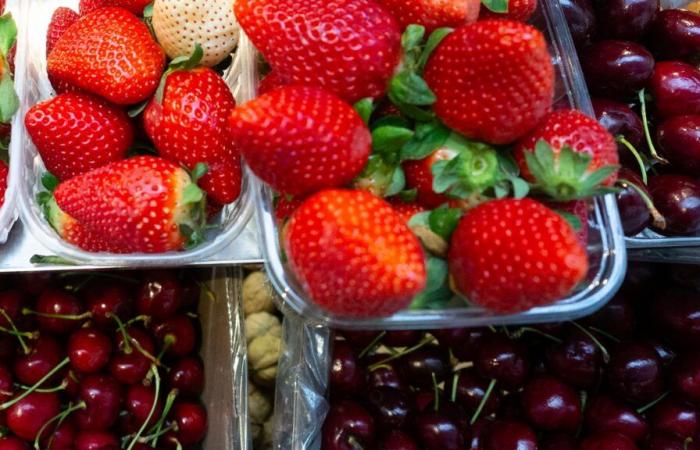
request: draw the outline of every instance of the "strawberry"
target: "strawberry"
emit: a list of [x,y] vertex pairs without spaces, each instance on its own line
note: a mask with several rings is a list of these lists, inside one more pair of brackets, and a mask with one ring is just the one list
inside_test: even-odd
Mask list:
[[433,188],[433,178],[432,167],[435,162],[442,160],[449,160],[455,157],[457,153],[453,150],[448,148],[441,148],[432,153],[429,157],[419,160],[406,161],[403,164],[406,180],[406,186],[410,189],[416,189],[417,193],[416,199],[418,203],[428,208],[436,208],[441,205],[449,202],[450,198],[443,194],[436,193]]
[[279,192],[292,195],[309,193],[323,188],[344,186],[360,173],[367,162],[371,149],[371,135],[366,125],[353,108],[335,96],[323,90],[302,86],[288,86],[273,91],[236,108],[230,116],[229,125],[232,140],[241,151],[247,163],[255,174]]
[[452,237],[448,257],[450,275],[457,290],[468,298],[470,302],[491,310],[504,313],[523,311],[536,306],[549,304],[569,294],[586,276],[589,264],[586,252],[574,230],[564,218],[535,200],[525,198],[496,200],[484,203],[467,212],[460,221]]
[[182,249],[186,246],[198,243],[204,212],[203,193],[192,180],[187,172],[176,164],[161,158],[149,156],[140,156],[107,165],[59,184],[54,193],[56,203],[61,209],[100,236],[133,250],[146,253],[156,253]]
[[284,78],[294,83],[301,83],[330,90],[345,100],[352,103],[367,97],[378,98],[386,91],[388,81],[399,62],[401,47],[400,27],[390,13],[372,0],[339,0],[330,2],[326,0],[237,0],[234,5],[234,11],[243,29],[273,68]]
[[233,10],[231,0],[207,0],[205,7],[201,2],[188,0],[158,0],[153,3],[152,26],[159,43],[170,58],[191,54],[196,42],[202,46],[204,53],[201,64],[212,67],[218,64],[231,55],[238,43],[239,29]]
[[6,162],[0,160],[0,206],[4,205],[5,196],[7,188],[9,172],[9,168]]
[[437,98],[434,107],[435,112],[444,123],[469,138],[484,141],[493,144],[507,144],[517,139],[532,129],[551,108],[554,92],[554,71],[546,41],[542,33],[533,27],[522,23],[504,20],[475,22],[461,27],[445,38],[432,55],[425,69],[424,78]]
[[[211,69],[202,66],[193,68],[175,69],[165,76],[164,87],[148,105],[144,112],[144,127],[159,153],[163,157],[192,169],[199,163],[205,163],[208,167],[207,173],[201,180],[200,185],[210,197],[222,204],[232,203],[240,195],[242,176],[240,162],[240,153],[227,136],[227,118],[236,105],[234,97],[223,79]],[[189,64],[196,64],[196,59]]]
[[67,7],[59,7],[55,9],[48,26],[46,38],[46,55],[48,56],[55,45],[66,30],[79,19],[80,16],[73,10]]
[[515,149],[514,155],[522,174],[527,180],[535,182],[539,188],[556,200],[564,201],[605,193],[605,189],[599,189],[600,185],[612,186],[617,178],[618,150],[616,142],[612,135],[594,119],[576,110],[560,110],[548,114],[532,133],[520,141]]
[[284,230],[284,245],[291,267],[311,299],[322,308],[334,314],[360,318],[366,318],[390,315],[408,306],[413,296],[422,290],[426,283],[426,272],[423,253],[420,244],[399,214],[395,213],[388,203],[366,191],[330,189],[319,192],[308,198],[295,212]]
[[498,19],[505,19],[524,22],[528,21],[532,16],[537,8],[537,0],[507,0],[508,8],[507,12],[496,12],[492,11],[485,6],[482,6],[479,18],[483,20]]
[[290,84],[285,80],[279,76],[278,72],[273,70],[264,77],[260,81],[258,85],[258,95],[262,95],[272,91],[278,88]]
[[292,197],[290,196],[283,195],[276,198],[275,201],[274,211],[276,219],[280,222],[285,222],[291,217],[293,213],[303,202],[305,198],[301,196]]
[[552,203],[547,206],[553,209],[561,215],[565,217],[574,228],[581,243],[585,248],[588,244],[589,226],[588,222],[589,208],[589,202],[586,200],[575,200],[570,202],[558,203]]
[[480,0],[377,0],[377,2],[385,6],[399,22],[403,29],[412,24],[424,26],[428,35],[436,29],[443,27],[457,27],[467,23],[475,22],[479,16]]
[[390,204],[395,212],[399,214],[407,222],[416,214],[426,211],[426,208],[420,204],[416,202],[407,202],[396,197],[392,197],[387,199]]
[[25,126],[40,155],[48,171],[61,180],[66,180],[75,176],[124,158],[133,141],[133,125],[125,112],[101,99],[87,94],[77,93],[66,93],[34,105],[25,115]]
[[116,104],[131,104],[140,102],[150,97],[157,88],[165,63],[165,56],[159,46],[153,39],[146,25],[135,16],[123,8],[107,7],[101,8],[82,17],[72,26],[67,29],[48,56],[47,69],[50,77],[58,83],[66,83],[101,96]]
[[107,7],[119,7],[127,9],[133,14],[141,16],[145,7],[150,4],[153,0],[80,0],[79,7],[79,11],[81,15],[85,15],[100,8]]

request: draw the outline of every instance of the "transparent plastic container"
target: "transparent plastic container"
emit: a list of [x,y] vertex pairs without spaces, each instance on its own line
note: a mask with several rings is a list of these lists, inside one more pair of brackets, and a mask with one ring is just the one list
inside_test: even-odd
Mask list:
[[[251,216],[253,209],[250,181],[244,172],[241,197],[234,203],[226,206],[213,222],[214,227],[206,233],[206,242],[191,250],[158,254],[131,254],[91,253],[66,243],[58,236],[45,219],[36,201],[36,194],[42,190],[41,175],[45,172],[45,168],[21,120],[31,106],[54,95],[46,72],[45,39],[47,27],[54,10],[60,6],[67,6],[77,10],[78,0],[19,0],[21,9],[19,23],[21,29],[17,57],[16,81],[21,104],[13,134],[15,161],[19,166],[21,179],[18,193],[21,218],[34,237],[55,254],[73,262],[93,265],[137,267],[154,266],[175,266],[204,261],[228,245],[241,233]],[[229,72],[225,77],[229,86],[233,86],[237,100],[242,101],[237,75],[243,72],[240,68],[243,61],[238,53]]]
[[[283,303],[309,321],[339,328],[376,329],[438,328],[503,324],[517,324],[569,320],[589,314],[604,305],[621,284],[626,265],[626,255],[623,234],[614,197],[610,196],[595,199],[589,215],[590,229],[588,247],[590,269],[586,279],[571,296],[551,305],[535,308],[519,314],[499,315],[477,307],[468,306],[438,310],[405,310],[387,318],[364,320],[351,319],[329,314],[319,308],[308,298],[290,270],[283,261],[280,243],[280,236],[273,212],[273,196],[271,190],[251,174],[257,212],[258,225],[263,254],[271,281],[280,294]],[[557,76],[555,106],[565,108],[574,107],[592,115],[592,108],[570,35],[561,9],[557,0],[542,0],[532,23],[544,32],[548,40]],[[258,60],[256,52],[248,39],[242,38],[240,55],[251,63],[242,65],[250,69],[241,79],[245,99],[254,97],[258,76],[256,64]]]

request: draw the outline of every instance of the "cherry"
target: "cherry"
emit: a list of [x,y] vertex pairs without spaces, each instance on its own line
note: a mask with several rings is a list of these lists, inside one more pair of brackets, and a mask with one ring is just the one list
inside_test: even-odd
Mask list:
[[650,307],[650,316],[654,318],[654,323],[659,329],[659,333],[668,338],[679,346],[694,346],[700,342],[700,295],[689,290],[670,287],[658,291],[653,295]]
[[[162,404],[156,397],[155,390],[151,387],[138,384],[135,384],[128,387],[126,398],[126,408],[136,421],[139,426],[148,420],[150,413],[150,419],[147,424],[152,427],[158,420],[162,414]],[[154,412],[151,415],[151,410],[155,400],[157,400]]]
[[57,341],[53,338],[47,335],[43,335],[34,343],[29,354],[25,355],[20,355],[15,359],[13,367],[16,378],[21,383],[28,385],[33,385],[39,381],[61,362],[63,351]]
[[600,24],[600,31],[613,38],[634,40],[644,35],[654,19],[659,8],[659,0],[609,0],[600,4],[596,11],[596,16]]
[[427,345],[405,355],[397,360],[397,364],[401,373],[403,378],[413,386],[418,387],[432,387],[434,378],[440,383],[445,380],[451,369],[449,362],[449,356],[445,349],[436,345]]
[[654,37],[650,40],[650,44],[655,53],[664,59],[680,59],[688,57],[693,57],[700,53],[700,15],[694,12],[677,9],[668,9],[660,12],[657,16],[650,31],[650,35]]
[[6,401],[13,396],[14,390],[14,382],[12,374],[10,370],[4,365],[0,364],[0,404]]
[[185,446],[196,444],[203,440],[207,431],[207,417],[205,409],[199,403],[187,402],[179,402],[174,405],[172,414],[173,418],[177,425],[177,431],[175,434],[179,442]]
[[37,319],[40,329],[49,333],[62,334],[68,333],[80,326],[80,321],[66,318],[54,317],[48,317],[52,315],[61,316],[79,316],[83,311],[81,302],[73,295],[63,290],[55,288],[48,288],[40,295],[35,306],[35,312],[38,316]]
[[106,366],[109,361],[112,343],[110,339],[102,333],[94,329],[88,328],[82,328],[72,333],[68,342],[68,354],[71,362],[71,366],[76,370],[85,373],[93,373],[99,371]]
[[582,53],[581,62],[589,87],[594,94],[606,97],[626,99],[633,96],[646,85],[654,73],[654,58],[643,46],[632,42],[613,40],[607,40],[595,43]]
[[444,413],[438,412],[431,408],[416,415],[415,424],[415,432],[422,447],[427,450],[462,450],[465,444],[463,432],[460,428],[459,424],[456,420]]
[[0,450],[30,450],[30,447],[22,440],[16,437],[12,436],[5,436],[0,438]]
[[696,437],[700,431],[700,424],[697,409],[678,398],[668,397],[653,407],[650,413],[650,419],[651,427],[655,430],[671,434],[683,439]]
[[622,434],[635,441],[640,439],[646,434],[647,428],[647,423],[643,416],[633,409],[626,405],[606,395],[599,395],[589,400],[585,416],[585,423],[587,428],[591,433],[596,434],[614,432]]
[[367,387],[370,388],[374,387],[385,386],[397,389],[403,389],[405,385],[398,373],[398,371],[393,361],[383,362],[388,356],[385,354],[376,354],[371,356],[367,360]]
[[589,337],[578,330],[572,332],[560,343],[553,343],[546,348],[546,363],[549,370],[564,381],[578,388],[590,388],[597,384],[602,372],[602,357],[600,349]]
[[92,319],[96,325],[102,328],[113,328],[115,324],[113,316],[117,316],[119,319],[124,320],[133,314],[134,307],[132,295],[128,288],[121,284],[114,282],[101,280],[97,282],[90,283],[86,289],[86,302]]
[[9,407],[7,411],[7,425],[11,432],[23,439],[29,441],[33,441],[44,424],[59,413],[60,403],[58,395],[54,393],[47,393],[33,392]]
[[562,433],[546,434],[541,440],[539,450],[577,450],[577,446],[576,442],[574,438],[566,434]]
[[621,290],[605,306],[593,315],[586,319],[586,323],[611,335],[620,338],[624,338],[631,337],[635,334],[638,323],[637,313],[634,302],[635,297],[633,293],[626,290]]
[[392,430],[382,439],[378,447],[378,450],[419,450],[418,446],[411,436],[404,432],[399,430]]
[[[480,405],[489,386],[489,382],[478,377],[474,368],[468,368],[459,371],[455,376],[448,380],[450,384],[447,390],[449,392],[455,392],[456,397],[455,401],[470,415],[474,414]],[[501,399],[501,395],[498,389],[493,389],[482,408],[481,415],[487,416],[493,413],[498,409]]]
[[469,361],[473,359],[480,342],[489,331],[483,328],[455,328],[451,329],[432,330],[431,333],[438,341],[441,346],[449,347],[455,357],[462,361]]
[[359,364],[356,353],[346,341],[336,340],[333,344],[333,353],[330,367],[329,380],[329,385],[332,392],[352,394],[360,393],[364,388],[365,374],[363,369]]
[[661,432],[652,432],[646,441],[646,450],[698,450],[698,446],[693,439],[684,439],[668,434]]
[[326,450],[355,450],[359,446],[363,448],[367,448],[371,447],[374,441],[375,427],[373,418],[361,405],[349,400],[342,400],[331,405],[329,412],[323,425],[322,434],[322,447]]
[[653,77],[650,82],[650,87],[658,115],[662,118],[666,118],[678,115],[700,114],[700,71],[693,66],[682,62],[672,61],[674,62],[660,62],[655,65]]
[[191,319],[185,315],[176,315],[156,324],[153,329],[154,334],[161,349],[165,349],[166,354],[173,356],[184,356],[190,353],[195,349],[197,336],[196,331]]
[[78,396],[79,401],[85,402],[86,407],[76,412],[74,417],[78,426],[81,430],[98,431],[103,431],[107,430],[115,423],[120,411],[121,399],[121,388],[115,379],[107,375],[93,375],[87,376],[81,381]]
[[[636,150],[641,151],[646,145],[643,125],[639,116],[630,107],[623,103],[607,99],[597,98],[593,98],[592,103],[597,120],[611,134],[619,140],[623,138]],[[624,143],[618,142],[618,150],[620,155],[620,159],[624,166],[629,167],[635,170],[639,170],[639,164],[632,152]]]
[[339,330],[339,333],[346,339],[344,339],[347,344],[353,347],[357,350],[362,350],[368,346],[374,341],[376,340],[381,332],[370,330]]
[[[15,289],[11,289],[0,292],[0,327],[11,329],[13,324],[19,320],[24,298],[23,294],[19,291]],[[8,322],[8,316],[10,320]]]
[[535,434],[532,429],[522,422],[507,420],[509,421],[496,421],[488,427],[484,440],[483,450],[537,450],[537,442]]
[[182,306],[183,302],[183,288],[180,282],[171,271],[158,270],[149,272],[145,275],[138,292],[137,299],[137,306],[139,314],[153,317],[158,320],[163,320],[175,315]]
[[114,435],[108,432],[90,431],[82,431],[77,434],[75,441],[75,450],[118,450],[120,447],[118,438]]
[[[148,372],[152,364],[151,360],[132,344],[127,345],[122,332],[117,332],[116,337],[116,351],[109,364],[109,370],[111,375],[120,382],[126,384],[132,384],[141,382]],[[130,327],[127,331],[130,337],[138,343],[139,347],[152,356],[155,351],[155,346],[149,334],[139,328],[134,327]]]
[[578,393],[566,384],[551,376],[541,376],[530,381],[526,386],[522,395],[524,412],[528,419],[536,428],[549,431],[575,431],[578,427],[581,417],[580,399]]
[[527,357],[527,352],[519,342],[509,339],[502,335],[498,334],[488,336],[484,339],[478,349],[474,364],[478,372],[483,378],[490,379],[494,379],[508,388],[517,388],[523,385],[529,373],[530,369]]
[[409,417],[413,413],[409,398],[403,391],[387,387],[375,387],[367,392],[366,398],[369,410],[375,419],[377,425],[383,429],[401,429],[407,424]]
[[41,445],[47,450],[72,450],[77,431],[73,421],[69,418],[55,427],[51,427],[52,433],[42,434]]
[[467,431],[465,441],[466,439],[466,448],[469,450],[482,450],[482,443],[484,439],[486,432],[488,428],[492,422],[488,420],[481,418],[476,421]]
[[672,362],[675,357],[675,353],[663,342],[655,338],[645,340],[656,352],[663,367],[667,366]]
[[622,167],[618,173],[621,190],[615,194],[622,224],[623,231],[626,236],[635,236],[652,224],[652,215],[647,201],[651,201],[652,196],[641,178],[632,170]]
[[415,330],[397,330],[395,331],[387,331],[381,341],[384,345],[391,347],[410,347],[416,345],[420,341],[424,334],[422,332]]
[[16,351],[16,342],[15,338],[4,334],[0,334],[0,361],[9,361],[13,359],[15,355]]
[[611,432],[605,432],[585,437],[580,445],[579,450],[638,450],[638,448],[632,440],[622,434]]
[[672,389],[683,398],[700,406],[700,354],[692,351],[682,355],[672,364],[670,372]]
[[680,171],[690,176],[700,176],[700,115],[684,115],[673,117],[663,122],[657,129],[657,142],[664,156]]
[[595,33],[596,25],[596,19],[593,8],[590,0],[560,0],[560,4],[564,13],[566,19],[574,42],[577,46],[583,46],[589,43]]
[[40,294],[53,279],[53,275],[49,272],[28,272],[24,273],[16,273],[15,283],[21,290],[35,296]]
[[612,390],[626,400],[634,404],[644,404],[652,401],[662,394],[664,387],[659,359],[655,349],[644,342],[623,342],[616,346],[611,356],[611,360],[608,369],[608,382]]
[[201,395],[204,387],[204,366],[200,359],[196,357],[185,357],[175,362],[168,373],[168,378],[170,387],[178,390],[183,395],[187,395],[195,397]]
[[691,178],[679,175],[657,175],[649,178],[649,189],[655,206],[665,219],[666,227],[659,231],[666,235],[690,235],[700,231],[700,183]]

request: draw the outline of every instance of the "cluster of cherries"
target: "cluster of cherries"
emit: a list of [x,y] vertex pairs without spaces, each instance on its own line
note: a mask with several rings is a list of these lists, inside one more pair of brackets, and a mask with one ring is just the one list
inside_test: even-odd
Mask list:
[[660,10],[660,0],[561,0],[577,47],[597,118],[618,140],[623,169],[620,174],[620,184],[623,189],[618,198],[625,234],[632,237],[648,227],[665,236],[690,236],[700,232],[700,71],[694,64],[700,54],[700,15],[692,11],[676,9]]
[[[486,328],[439,330],[426,333],[417,331],[358,332],[338,330],[334,343],[329,385],[331,406],[322,430],[323,449],[438,450],[700,450],[700,320],[700,286],[682,286],[673,280],[700,279],[699,269],[676,267],[660,276],[661,268],[633,266],[622,292],[597,314],[579,321],[517,328]],[[696,270],[693,277],[686,270]]]
[[200,288],[191,280],[186,281],[176,272],[154,271],[144,273],[106,274],[15,275],[0,279],[0,450],[42,449],[49,450],[184,449],[194,447],[204,438],[207,428],[206,412],[199,399],[204,385],[204,366],[197,354],[199,326],[196,314]]

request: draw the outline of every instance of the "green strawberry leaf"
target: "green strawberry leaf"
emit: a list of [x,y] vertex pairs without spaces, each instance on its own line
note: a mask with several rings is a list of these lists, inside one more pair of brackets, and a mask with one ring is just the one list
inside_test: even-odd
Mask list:
[[498,13],[507,13],[509,9],[509,0],[481,0],[481,3],[488,9],[493,12]]
[[402,117],[393,115],[389,116],[382,117],[373,122],[371,126],[372,130],[385,126],[389,126],[405,128],[412,128],[408,120]]
[[204,193],[195,183],[191,183],[186,186],[183,191],[182,196],[182,204],[193,204],[198,203],[202,201],[204,197]]
[[435,95],[428,86],[424,79],[417,74],[412,72],[404,71],[393,77],[390,83],[389,88],[395,98],[400,102],[404,104],[419,106],[429,106],[435,103],[436,99]]
[[400,163],[401,148],[413,137],[414,132],[408,128],[388,125],[375,128],[372,132],[372,143],[373,153],[380,155],[387,163],[396,164]]
[[418,189],[415,188],[411,189],[405,189],[400,192],[397,194],[400,199],[404,202],[409,203],[415,201],[415,200],[417,196],[417,190]]
[[194,48],[191,54],[179,56],[173,59],[170,63],[167,69],[163,74],[154,96],[157,103],[162,103],[166,82],[169,75],[174,72],[180,70],[190,70],[196,67],[200,62],[203,56],[203,49],[199,43],[195,43]]
[[61,257],[53,255],[36,255],[36,254],[30,257],[30,263],[40,265],[60,265],[71,266],[80,265],[80,263]]
[[398,177],[395,173],[396,165],[385,162],[381,156],[377,154],[371,154],[367,163],[361,174],[354,180],[352,184],[355,188],[369,191],[378,196],[384,197],[389,189],[396,181],[395,177]]
[[525,198],[528,194],[530,190],[530,185],[524,179],[517,177],[512,177],[508,179],[511,183],[513,188],[513,198],[520,199]]
[[201,162],[196,164],[193,170],[191,171],[190,176],[193,182],[195,183],[199,180],[208,172],[208,168],[207,164]]
[[5,64],[4,71],[2,78],[0,81],[0,122],[5,123],[10,123],[14,115],[19,108],[19,100],[14,88],[14,83],[6,62]]
[[43,187],[49,192],[53,192],[59,184],[59,179],[49,172],[44,172],[41,177],[41,182]]
[[412,68],[416,65],[421,52],[421,47],[425,34],[425,28],[419,25],[411,24],[406,29],[401,38],[401,43],[404,54],[404,66]]
[[424,49],[418,62],[418,69],[419,73],[423,73],[423,71],[428,60],[434,51],[444,39],[447,36],[454,31],[452,28],[438,28],[430,35],[427,41]]
[[0,17],[0,52],[6,59],[10,51],[16,42],[17,32],[17,26],[11,14],[8,13]]
[[50,202],[52,198],[52,194],[46,191],[43,191],[38,193],[36,197],[37,203],[41,206],[48,204],[48,202]]
[[448,272],[448,266],[445,260],[431,255],[426,258],[426,285],[424,289],[425,292],[434,292],[443,286],[447,280]]
[[430,228],[430,223],[429,223],[431,211],[420,212],[415,214],[409,219],[408,223],[409,227],[424,226],[422,227]]
[[498,152],[499,163],[502,171],[506,176],[514,176],[516,177],[520,175],[519,167],[517,163],[513,157],[511,153],[502,152]]
[[406,184],[405,175],[403,169],[399,166],[395,168],[392,177],[391,182],[386,191],[385,196],[392,196],[397,194],[404,190]]
[[449,241],[450,237],[454,231],[463,213],[462,209],[456,208],[439,207],[431,212],[429,216],[429,221],[430,229],[447,241]]
[[419,124],[416,127],[416,132],[413,136],[403,147],[401,151],[401,160],[417,160],[424,159],[436,150],[443,146],[447,140],[450,134],[450,130],[438,121]]
[[565,219],[572,227],[575,231],[579,231],[582,227],[581,221],[579,217],[569,212],[561,210],[555,210],[555,212]]
[[428,110],[423,109],[417,106],[401,102],[396,98],[392,92],[389,92],[387,95],[392,102],[399,110],[405,116],[418,122],[428,122],[434,120],[435,116],[433,112]]
[[416,295],[410,304],[409,309],[414,310],[442,310],[447,308],[454,297],[454,295],[448,285],[445,285],[438,290],[431,292],[422,292]]
[[448,280],[449,270],[447,262],[443,259],[430,255],[426,259],[426,285],[424,289],[414,297],[409,308],[412,309],[444,309],[454,296],[448,284]]
[[353,106],[355,110],[360,116],[365,123],[365,124],[369,124],[370,120],[374,107],[374,103],[372,98],[365,98],[357,102]]
[[144,18],[149,19],[153,17],[153,14],[154,2],[152,2],[149,4],[144,8],[143,15]]
[[498,154],[496,149],[486,144],[469,140],[456,133],[452,133],[444,146],[458,152],[457,156],[448,161],[436,161],[431,168],[433,175],[433,190],[438,193],[447,193],[453,197],[465,199],[475,194],[480,194],[489,189],[495,187],[497,183],[503,176],[501,172]]

